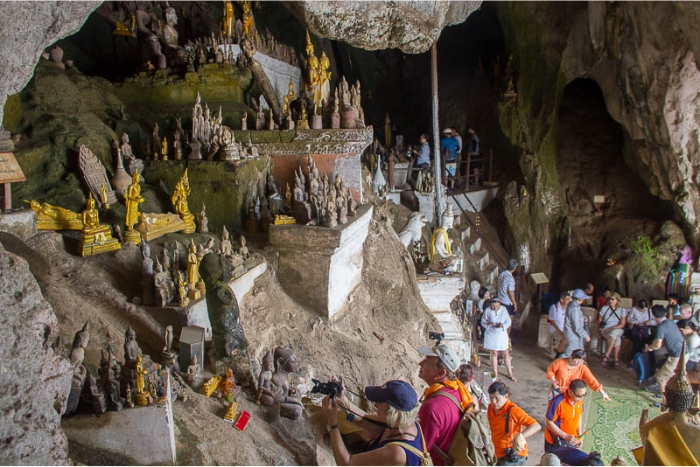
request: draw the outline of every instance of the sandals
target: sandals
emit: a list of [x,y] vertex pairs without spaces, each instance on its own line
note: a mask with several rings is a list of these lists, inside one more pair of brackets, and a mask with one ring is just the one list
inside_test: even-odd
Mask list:
[[614,369],[619,369],[620,367],[620,362],[619,360],[615,360],[613,365]]
[[604,356],[601,362],[601,365],[605,367],[607,367],[609,362],[609,358],[606,356]]
[[518,381],[517,378],[511,375],[506,375],[511,381],[516,382]]

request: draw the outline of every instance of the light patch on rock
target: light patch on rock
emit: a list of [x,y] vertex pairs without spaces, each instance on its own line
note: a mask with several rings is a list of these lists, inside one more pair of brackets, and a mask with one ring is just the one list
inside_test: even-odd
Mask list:
[[523,242],[519,247],[519,262],[522,266],[526,272],[529,271],[531,262],[531,255],[529,242]]

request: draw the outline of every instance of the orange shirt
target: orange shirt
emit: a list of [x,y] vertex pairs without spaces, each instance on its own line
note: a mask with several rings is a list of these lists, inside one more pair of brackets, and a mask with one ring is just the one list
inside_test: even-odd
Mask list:
[[559,391],[563,393],[569,386],[570,382],[576,379],[582,379],[592,391],[597,392],[604,386],[595,378],[587,365],[583,363],[576,367],[572,368],[568,367],[568,358],[561,358],[553,361],[547,370],[546,376],[548,380],[555,378],[559,386]]
[[[529,415],[511,401],[509,399],[497,414],[492,405],[489,405],[487,414],[491,431],[492,440],[494,445],[496,458],[501,458],[505,456],[505,452],[507,448],[512,447],[513,440],[520,431],[522,427],[527,427],[538,422],[534,418]],[[526,445],[525,449],[517,454],[521,456],[527,457],[528,450]],[[506,421],[505,417],[511,407],[510,416],[510,420]],[[506,435],[506,422],[510,423],[509,430]]]
[[[546,419],[553,421],[561,430],[568,434],[578,436],[579,423],[583,412],[583,399],[571,402],[566,398],[565,394],[560,394],[553,398],[546,412]],[[554,439],[554,434],[549,429],[545,428],[545,441],[551,444],[555,444]]]

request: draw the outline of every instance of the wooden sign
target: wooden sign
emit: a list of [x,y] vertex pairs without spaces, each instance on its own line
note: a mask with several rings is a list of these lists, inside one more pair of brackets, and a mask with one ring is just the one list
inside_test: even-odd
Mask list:
[[12,152],[0,152],[0,183],[9,183],[25,181],[26,177],[22,171]]
[[601,195],[595,195],[594,198],[594,204],[601,204],[605,203],[605,196]]
[[632,298],[620,298],[619,303],[620,307],[625,308],[632,308],[633,304],[633,302]]
[[533,273],[532,272],[531,277],[535,284],[539,285],[542,284],[549,283],[549,280],[544,273]]
[[652,307],[656,305],[660,305],[665,307],[668,306],[668,301],[666,300],[653,300],[652,303]]

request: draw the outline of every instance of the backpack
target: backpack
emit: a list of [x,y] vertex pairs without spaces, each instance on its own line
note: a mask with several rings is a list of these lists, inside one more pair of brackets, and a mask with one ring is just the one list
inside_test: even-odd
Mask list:
[[403,441],[393,441],[385,444],[391,444],[398,445],[408,450],[417,456],[420,460],[419,465],[422,466],[434,466],[432,459],[428,451],[426,446],[425,441],[420,424],[417,424],[421,436],[422,446],[422,452],[410,444]]
[[456,430],[447,453],[442,452],[437,446],[433,447],[443,460],[445,465],[484,466],[496,464],[495,451],[491,436],[491,431],[487,416],[481,411],[475,413],[471,412],[469,407],[462,412],[460,401],[451,394],[444,391],[437,391],[432,396],[443,396],[451,400],[460,410],[462,417]]

